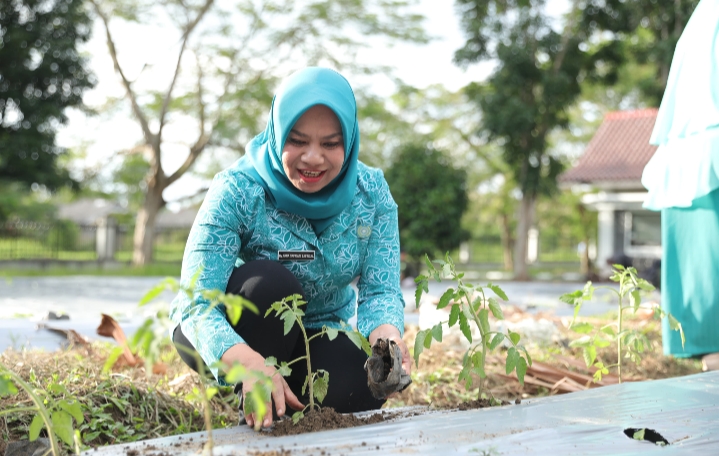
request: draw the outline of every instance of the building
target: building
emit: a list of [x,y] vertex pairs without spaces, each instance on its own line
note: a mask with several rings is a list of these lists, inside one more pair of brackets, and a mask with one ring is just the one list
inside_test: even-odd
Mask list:
[[608,260],[630,257],[634,266],[641,270],[650,268],[661,255],[661,222],[660,213],[643,209],[642,204],[647,194],[646,190],[641,184],[641,178],[644,167],[658,148],[648,143],[657,117],[657,108],[630,111],[620,111],[608,113],[575,166],[561,175],[558,181],[565,186],[584,184],[590,186],[594,190],[583,197],[583,203],[589,208],[598,212],[597,266],[600,272],[607,273],[610,268]]

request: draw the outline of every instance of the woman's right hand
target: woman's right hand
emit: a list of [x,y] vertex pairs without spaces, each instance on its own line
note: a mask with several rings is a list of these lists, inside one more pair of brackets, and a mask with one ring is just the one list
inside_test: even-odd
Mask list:
[[[273,401],[278,417],[282,417],[286,411],[286,405],[296,410],[301,410],[305,407],[291,390],[285,380],[274,367],[265,365],[265,358],[245,344],[238,344],[226,351],[222,358],[222,362],[228,365],[239,363],[250,371],[259,371],[271,378],[273,383],[272,388],[272,400],[266,404],[267,412],[261,425],[263,427],[269,427],[273,421],[272,409]],[[257,381],[255,377],[251,375],[243,381],[243,409],[247,403],[247,395],[254,387]],[[245,420],[249,426],[254,427],[259,417],[253,413],[245,416]]]

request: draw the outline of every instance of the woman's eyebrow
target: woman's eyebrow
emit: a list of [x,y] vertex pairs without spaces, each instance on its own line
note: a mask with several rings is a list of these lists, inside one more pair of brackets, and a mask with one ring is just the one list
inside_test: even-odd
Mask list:
[[[295,129],[291,129],[290,133],[292,133],[303,138],[307,138],[310,136]],[[327,140],[337,136],[343,137],[341,132],[335,132],[337,133],[330,134],[320,139],[325,140]]]

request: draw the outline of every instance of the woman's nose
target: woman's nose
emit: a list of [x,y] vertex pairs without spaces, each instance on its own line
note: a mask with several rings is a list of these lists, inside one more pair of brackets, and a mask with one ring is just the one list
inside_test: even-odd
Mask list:
[[323,154],[319,145],[314,144],[310,143],[306,149],[302,156],[302,160],[306,163],[310,165],[318,165],[322,163],[324,159]]

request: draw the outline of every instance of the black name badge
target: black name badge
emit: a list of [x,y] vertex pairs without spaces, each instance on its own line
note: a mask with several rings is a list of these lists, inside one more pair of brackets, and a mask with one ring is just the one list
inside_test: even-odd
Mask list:
[[309,250],[298,251],[284,250],[278,250],[278,261],[313,261],[315,258],[315,251]]

